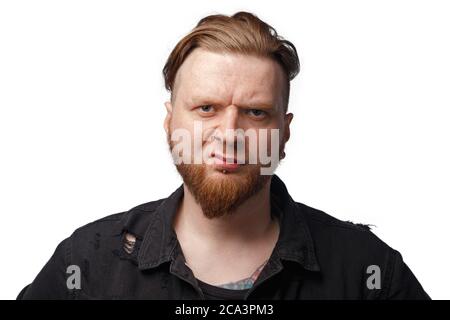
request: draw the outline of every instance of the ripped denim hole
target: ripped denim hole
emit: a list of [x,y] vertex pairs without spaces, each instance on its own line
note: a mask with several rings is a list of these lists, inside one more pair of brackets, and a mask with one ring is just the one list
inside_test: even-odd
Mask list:
[[126,253],[130,254],[133,252],[136,242],[136,238],[133,234],[129,233],[125,233],[124,240],[124,245],[123,247]]

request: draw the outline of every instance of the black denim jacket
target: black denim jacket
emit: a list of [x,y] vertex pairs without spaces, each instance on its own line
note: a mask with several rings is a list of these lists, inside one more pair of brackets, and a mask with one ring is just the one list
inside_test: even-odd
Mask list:
[[[33,281],[20,292],[18,299],[205,299],[193,273],[186,265],[181,248],[171,224],[178,205],[183,196],[182,185],[168,198],[143,204],[128,211],[112,215],[83,226],[59,244],[51,258]],[[254,284],[246,294],[244,299],[430,299],[402,258],[399,252],[391,248],[372,233],[368,227],[339,220],[323,212],[292,200],[284,184],[277,176],[273,176],[271,186],[272,214],[278,215],[280,222],[280,235],[271,257]],[[68,285],[72,272],[69,266],[79,266],[80,288]],[[136,241],[128,241],[126,234],[136,236]]]

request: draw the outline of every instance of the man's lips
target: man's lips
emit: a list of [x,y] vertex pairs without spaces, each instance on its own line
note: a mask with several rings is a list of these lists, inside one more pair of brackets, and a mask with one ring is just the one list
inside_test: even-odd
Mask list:
[[215,167],[221,170],[234,171],[236,170],[242,165],[238,163],[236,157],[228,157],[218,154],[213,154]]
[[213,154],[213,157],[218,161],[226,162],[230,164],[237,163],[237,161],[236,157],[232,156],[225,156],[218,154]]

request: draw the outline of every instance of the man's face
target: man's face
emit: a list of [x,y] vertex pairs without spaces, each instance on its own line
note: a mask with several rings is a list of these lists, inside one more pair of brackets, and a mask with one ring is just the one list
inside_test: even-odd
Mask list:
[[[279,154],[283,151],[285,142],[289,139],[289,126],[293,114],[286,114],[284,105],[285,77],[281,66],[271,59],[231,53],[217,53],[196,48],[186,59],[177,73],[171,102],[166,102],[167,115],[164,124],[171,151],[174,150],[176,132],[189,133],[189,149],[183,149],[183,159],[189,159],[188,163],[177,163],[177,168],[188,188],[202,208],[205,215],[210,218],[219,217],[227,213],[232,213],[240,204],[263,188],[270,179],[270,175],[261,174],[261,168],[268,163],[261,162],[261,152],[265,151],[269,157],[278,159]],[[275,145],[270,131],[278,131]],[[194,157],[201,155],[202,163],[195,162]],[[239,130],[250,134],[241,135],[233,130]],[[196,135],[201,137],[200,143],[195,142]],[[250,147],[257,145],[257,150]]]

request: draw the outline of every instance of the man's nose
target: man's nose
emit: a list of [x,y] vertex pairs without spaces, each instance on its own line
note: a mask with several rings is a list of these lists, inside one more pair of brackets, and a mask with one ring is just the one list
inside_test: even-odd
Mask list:
[[223,138],[225,143],[235,143],[236,139],[235,132],[236,129],[239,129],[240,124],[239,123],[239,110],[235,105],[231,105],[226,107],[223,116],[221,120],[221,128]]
[[234,130],[238,128],[239,124],[239,111],[237,107],[233,105],[229,105],[231,106],[226,107],[224,112],[223,117],[221,120],[221,128],[224,132],[225,134],[225,130],[229,129]]

